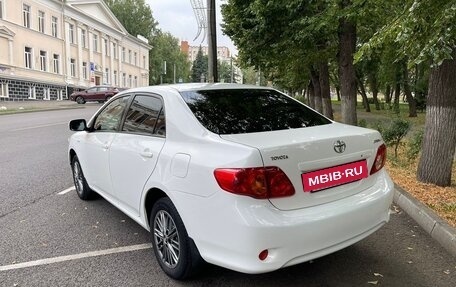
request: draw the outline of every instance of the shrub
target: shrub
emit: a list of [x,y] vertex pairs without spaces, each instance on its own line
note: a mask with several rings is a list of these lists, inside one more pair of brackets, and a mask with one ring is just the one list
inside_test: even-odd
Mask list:
[[358,123],[359,128],[360,127],[362,127],[366,128],[367,126],[367,121],[364,119],[360,119]]
[[387,145],[393,145],[395,149],[395,158],[397,158],[397,151],[402,139],[403,139],[410,129],[410,123],[407,121],[400,119],[396,119],[383,131],[382,135],[384,140]]
[[408,147],[407,154],[409,158],[414,158],[418,155],[421,150],[422,143],[424,134],[424,131],[422,130],[418,130],[420,131],[415,132],[412,137],[410,141],[408,143]]

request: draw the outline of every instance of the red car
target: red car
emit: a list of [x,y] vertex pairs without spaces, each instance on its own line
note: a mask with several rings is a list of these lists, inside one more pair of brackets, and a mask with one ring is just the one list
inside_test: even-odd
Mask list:
[[79,104],[85,104],[85,102],[89,101],[93,101],[104,102],[108,100],[119,92],[119,91],[116,87],[108,86],[94,86],[92,87],[87,89],[83,91],[81,91],[73,92],[70,96],[70,100],[75,101]]

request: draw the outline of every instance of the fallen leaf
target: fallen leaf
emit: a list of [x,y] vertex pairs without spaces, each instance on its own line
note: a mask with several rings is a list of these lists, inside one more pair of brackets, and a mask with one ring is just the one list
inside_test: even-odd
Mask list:
[[374,276],[379,277],[384,277],[382,274],[378,273],[374,273]]
[[378,284],[378,281],[368,281],[367,283],[369,284],[376,285]]
[[450,274],[450,270],[445,270],[444,273],[448,275]]
[[413,250],[413,248],[409,247],[406,248],[409,250]]
[[410,264],[414,263],[411,261],[406,262],[409,264]]

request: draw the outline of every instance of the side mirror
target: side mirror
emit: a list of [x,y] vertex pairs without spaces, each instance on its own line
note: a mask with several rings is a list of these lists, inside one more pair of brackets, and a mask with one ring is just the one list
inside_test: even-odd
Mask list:
[[72,131],[83,131],[87,129],[86,119],[77,119],[75,120],[71,120],[69,124],[69,129]]

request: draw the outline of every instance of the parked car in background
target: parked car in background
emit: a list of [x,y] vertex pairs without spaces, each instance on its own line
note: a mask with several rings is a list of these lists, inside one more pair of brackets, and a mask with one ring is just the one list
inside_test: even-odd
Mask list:
[[78,196],[85,200],[98,193],[150,232],[155,256],[162,269],[172,278],[183,279],[191,275],[204,261],[245,273],[262,273],[297,264],[332,253],[355,243],[373,233],[388,221],[394,186],[384,167],[386,156],[386,147],[378,131],[334,122],[296,100],[271,88],[230,84],[183,84],[179,85],[134,88],[120,93],[100,108],[88,123],[83,119],[70,121],[70,129],[77,132],[70,137],[68,155]]
[[116,87],[101,85],[99,86],[94,86],[82,91],[73,92],[70,96],[70,100],[75,101],[79,104],[84,104],[88,101],[93,101],[104,102],[108,100],[119,92],[119,91]]

